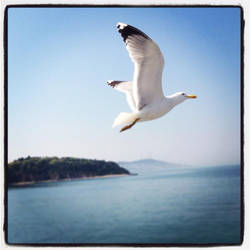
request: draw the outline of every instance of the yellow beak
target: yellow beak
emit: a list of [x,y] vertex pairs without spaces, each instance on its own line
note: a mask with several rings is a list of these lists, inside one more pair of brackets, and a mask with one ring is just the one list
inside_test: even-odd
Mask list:
[[186,97],[191,98],[197,98],[197,96],[195,95],[189,95]]

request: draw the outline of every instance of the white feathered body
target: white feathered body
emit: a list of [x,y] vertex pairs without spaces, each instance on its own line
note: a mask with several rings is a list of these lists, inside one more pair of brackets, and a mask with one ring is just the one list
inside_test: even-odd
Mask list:
[[113,124],[113,127],[120,125],[131,123],[135,120],[139,118],[138,122],[148,121],[153,120],[159,118],[167,113],[173,108],[172,101],[170,98],[162,98],[162,99],[154,103],[152,103],[144,107],[143,109],[130,113],[123,112],[118,115],[115,120]]

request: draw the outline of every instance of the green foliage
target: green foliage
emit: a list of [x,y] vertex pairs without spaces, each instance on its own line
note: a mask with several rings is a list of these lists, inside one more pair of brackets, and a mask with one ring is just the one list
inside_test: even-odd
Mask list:
[[49,180],[55,180],[71,178],[77,178],[88,177],[101,176],[113,174],[130,174],[126,169],[122,168],[115,162],[94,160],[66,157],[61,158],[55,157],[32,157],[28,156],[27,158],[20,158],[8,164],[8,184],[18,183],[23,182],[33,182]]

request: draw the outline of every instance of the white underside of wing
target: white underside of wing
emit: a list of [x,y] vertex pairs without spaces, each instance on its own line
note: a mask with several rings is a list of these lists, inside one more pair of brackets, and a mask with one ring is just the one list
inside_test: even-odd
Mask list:
[[162,83],[162,74],[164,63],[164,59],[160,50],[158,46],[150,39],[146,39],[139,35],[134,35],[127,38],[126,43],[126,47],[129,53],[130,58],[134,63],[133,90],[133,96],[137,110],[141,109],[145,106],[158,101],[163,98]]
[[146,106],[158,101],[164,97],[162,89],[162,77],[163,61],[159,64],[159,59],[154,57],[149,58],[151,59],[146,59],[139,63],[135,63],[134,67],[133,88],[133,94],[137,108],[139,110]]
[[135,102],[132,91],[132,82],[128,81],[118,81],[110,80],[112,81],[108,81],[108,84],[112,86],[115,89],[126,94],[126,98],[129,105],[132,111],[135,111],[136,109]]

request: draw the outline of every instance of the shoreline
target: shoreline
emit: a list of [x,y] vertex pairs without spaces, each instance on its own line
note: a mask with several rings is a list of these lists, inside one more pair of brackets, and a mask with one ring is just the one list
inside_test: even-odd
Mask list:
[[86,176],[74,178],[54,179],[38,181],[34,181],[20,182],[9,184],[8,183],[8,187],[12,187],[21,186],[29,185],[41,183],[45,183],[56,182],[63,181],[80,180],[98,179],[105,178],[113,178],[115,177],[130,176],[135,174],[109,174],[111,175],[95,176],[88,177]]

